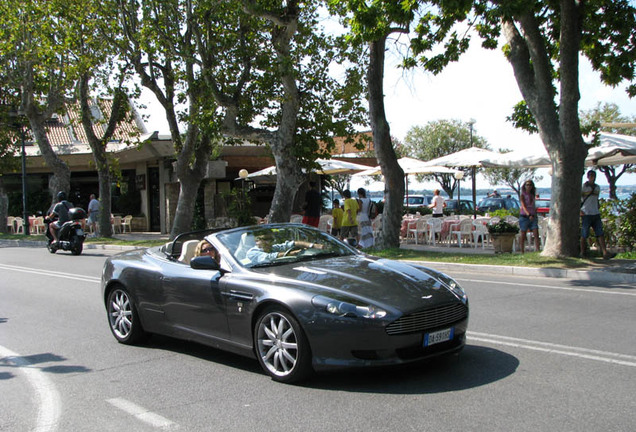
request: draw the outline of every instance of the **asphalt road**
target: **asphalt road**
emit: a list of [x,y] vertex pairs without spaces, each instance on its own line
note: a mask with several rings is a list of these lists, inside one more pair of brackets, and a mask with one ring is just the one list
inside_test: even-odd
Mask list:
[[634,396],[636,389],[636,287],[622,285],[600,286],[565,279],[529,278],[450,272],[468,291],[471,307],[468,345],[458,357],[397,368],[352,371],[319,375],[301,386],[277,384],[264,375],[255,361],[198,345],[155,336],[145,346],[133,347],[117,344],[110,333],[100,295],[99,281],[103,261],[111,252],[89,250],[77,257],[65,253],[49,254],[44,248],[0,247],[0,431],[109,431],[121,429],[140,431],[160,430],[313,431],[629,431],[634,430]]

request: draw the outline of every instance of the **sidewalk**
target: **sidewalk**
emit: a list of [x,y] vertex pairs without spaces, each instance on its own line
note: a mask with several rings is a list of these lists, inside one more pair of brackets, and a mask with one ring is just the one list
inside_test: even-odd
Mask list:
[[[418,264],[423,264],[442,271],[457,271],[486,274],[493,273],[511,275],[562,278],[591,281],[596,282],[636,284],[636,260],[619,260],[613,259],[582,269],[536,268],[526,267],[504,266],[417,261]],[[445,244],[429,245],[409,243],[403,243],[400,248],[443,253],[443,252],[493,255],[493,248],[481,248],[449,246]],[[128,241],[145,240],[162,240],[169,241],[169,235],[152,232],[132,232],[134,233],[115,234],[114,238]],[[0,240],[0,245],[19,247],[45,247],[45,242],[30,240]],[[96,249],[117,250],[121,251],[139,248],[143,246],[128,246],[90,243],[84,243],[84,250]]]

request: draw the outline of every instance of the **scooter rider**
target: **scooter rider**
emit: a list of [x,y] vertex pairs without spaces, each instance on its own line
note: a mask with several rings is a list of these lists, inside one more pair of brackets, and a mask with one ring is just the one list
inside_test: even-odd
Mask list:
[[66,201],[66,195],[64,191],[60,191],[57,195],[58,202],[53,208],[48,217],[48,218],[52,220],[56,219],[55,221],[49,224],[49,231],[53,238],[53,243],[57,243],[58,239],[57,235],[60,229],[64,223],[70,220],[69,211],[73,206],[70,202]]

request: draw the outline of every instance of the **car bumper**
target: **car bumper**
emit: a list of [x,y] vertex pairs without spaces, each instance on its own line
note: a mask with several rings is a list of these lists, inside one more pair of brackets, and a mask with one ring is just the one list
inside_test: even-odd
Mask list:
[[[316,371],[340,369],[345,368],[383,366],[404,364],[438,356],[450,354],[460,351],[465,345],[468,322],[468,318],[445,327],[453,327],[454,334],[451,340],[424,347],[424,334],[442,330],[442,328],[428,329],[424,332],[396,335],[387,334],[385,326],[369,324],[367,320],[352,323],[348,326],[330,326],[333,330],[327,333],[324,328],[309,328],[308,332],[313,358],[313,366]],[[346,330],[336,330],[342,327]]]

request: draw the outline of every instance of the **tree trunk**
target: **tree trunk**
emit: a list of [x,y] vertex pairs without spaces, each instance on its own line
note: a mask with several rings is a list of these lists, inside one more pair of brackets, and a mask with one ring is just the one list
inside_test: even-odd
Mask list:
[[580,49],[581,26],[578,7],[570,0],[562,0],[561,5],[560,66],[560,105],[556,106],[550,59],[537,21],[533,11],[529,10],[515,17],[521,28],[519,31],[513,21],[503,21],[504,33],[510,46],[509,58],[521,93],[536,121],[540,136],[552,160],[552,187],[551,194],[553,202],[547,243],[542,254],[546,256],[559,257],[577,256],[579,249],[579,215],[581,191],[581,183],[587,151],[581,136],[578,115],[578,56]]
[[183,178],[180,178],[180,191],[175,216],[170,234],[170,238],[173,239],[178,235],[192,230],[192,223],[196,200],[200,183],[202,181],[195,179],[191,174]]
[[194,215],[195,205],[199,187],[206,173],[207,165],[211,152],[211,139],[194,124],[190,124],[188,130],[182,152],[178,156],[176,173],[180,183],[180,192],[175,215],[170,234],[171,239],[175,238],[177,235],[191,230]]
[[48,167],[52,170],[53,174],[49,179],[49,192],[51,196],[51,203],[56,203],[56,194],[61,191],[68,194],[70,191],[70,180],[71,172],[67,164],[57,156],[51,146],[47,136],[44,124],[45,120],[43,116],[33,113],[29,114],[29,110],[26,115],[29,120],[30,126],[38,145],[40,151]]
[[370,59],[367,73],[369,109],[375,152],[383,174],[385,183],[384,197],[385,203],[382,220],[382,237],[376,242],[376,246],[382,248],[400,247],[400,233],[403,203],[405,188],[403,171],[399,164],[391,141],[390,128],[386,118],[384,99],[383,83],[386,36],[380,39],[369,43],[370,53]]
[[8,214],[8,197],[4,185],[3,177],[0,175],[0,233],[7,233],[8,231],[7,219],[9,215]]

